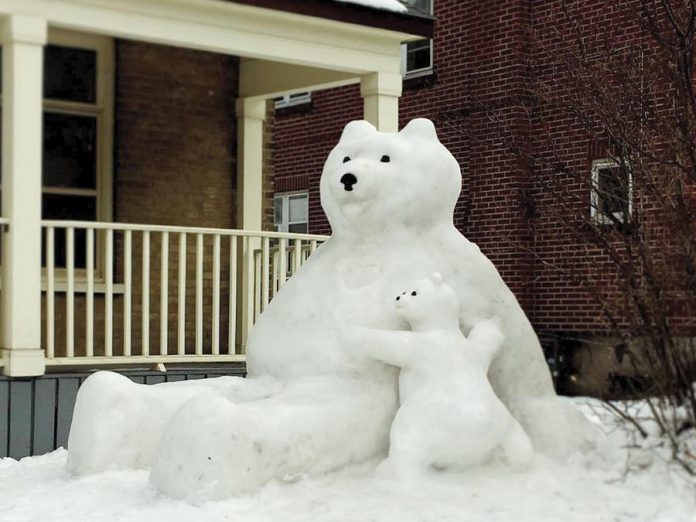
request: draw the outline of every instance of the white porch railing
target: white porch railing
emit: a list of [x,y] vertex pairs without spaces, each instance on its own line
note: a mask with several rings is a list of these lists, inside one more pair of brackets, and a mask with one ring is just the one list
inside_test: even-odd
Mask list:
[[248,330],[279,289],[326,237],[296,234],[201,228],[73,221],[43,221],[43,245],[44,285],[42,342],[45,347],[47,366],[194,362],[242,361]]

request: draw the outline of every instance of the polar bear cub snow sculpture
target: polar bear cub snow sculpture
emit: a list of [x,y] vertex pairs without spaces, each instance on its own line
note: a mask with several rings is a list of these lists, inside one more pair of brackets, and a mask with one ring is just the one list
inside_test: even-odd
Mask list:
[[368,356],[401,368],[399,379],[400,407],[391,428],[389,456],[384,466],[387,471],[403,477],[418,474],[427,469],[463,468],[487,462],[498,449],[509,465],[515,468],[524,468],[532,461],[533,451],[529,438],[494,392],[487,378],[488,367],[503,343],[503,335],[494,320],[481,321],[475,325],[467,339],[459,328],[457,297],[439,273],[433,273],[431,277],[417,282],[396,298],[396,312],[410,325],[411,331],[393,331],[358,328],[349,333],[356,347]]

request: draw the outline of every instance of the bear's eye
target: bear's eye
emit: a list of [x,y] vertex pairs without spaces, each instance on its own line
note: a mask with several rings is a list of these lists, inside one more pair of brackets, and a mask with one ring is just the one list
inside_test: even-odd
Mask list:
[[383,155],[380,161],[384,163],[386,163],[390,162],[390,157],[387,155]]
[[399,301],[400,300],[400,296],[397,296],[396,299],[396,301]]
[[417,292],[416,291],[412,291],[411,294],[411,296],[416,296],[417,294]]
[[345,163],[351,160],[352,159],[348,156],[347,156],[343,158],[343,163]]

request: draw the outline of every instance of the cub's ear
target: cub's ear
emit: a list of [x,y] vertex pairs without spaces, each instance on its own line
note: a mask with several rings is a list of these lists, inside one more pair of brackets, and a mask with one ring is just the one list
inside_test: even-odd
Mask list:
[[437,286],[439,286],[443,284],[444,280],[443,275],[438,272],[434,272],[431,276],[430,278],[433,283]]
[[340,141],[348,141],[353,140],[376,133],[376,129],[372,124],[365,120],[356,120],[350,122],[345,126],[341,136]]
[[410,121],[399,133],[402,136],[415,139],[430,140],[439,141],[437,135],[434,125],[431,120],[424,118],[418,118]]

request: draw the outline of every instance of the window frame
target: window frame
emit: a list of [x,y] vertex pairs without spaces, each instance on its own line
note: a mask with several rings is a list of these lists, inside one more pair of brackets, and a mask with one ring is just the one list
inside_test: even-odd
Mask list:
[[58,114],[92,117],[96,119],[96,189],[84,189],[61,187],[45,187],[42,182],[42,194],[92,196],[96,196],[96,221],[105,221],[109,222],[113,220],[113,138],[114,116],[114,74],[115,62],[113,38],[94,34],[82,33],[53,28],[49,28],[48,44],[93,51],[96,53],[96,96],[95,103],[69,101],[43,98],[43,113],[48,112]]
[[[301,191],[278,192],[274,193],[274,210],[275,208],[275,199],[280,198],[283,202],[281,213],[282,215],[281,223],[277,224],[275,221],[275,210],[274,213],[274,227],[277,232],[291,233],[289,231],[290,224],[291,225],[306,223],[307,227],[307,234],[309,231],[309,192],[306,190],[299,190]],[[307,210],[306,221],[298,221],[290,222],[289,215],[289,202],[291,197],[299,195],[304,196],[307,201]]]
[[[620,224],[627,224],[630,220],[633,213],[633,178],[629,162],[622,158],[617,159],[613,158],[600,158],[592,161],[591,169],[590,218],[598,223],[609,225],[617,223]],[[615,212],[610,216],[600,210],[600,203],[602,196],[597,190],[599,182],[599,174],[602,169],[620,169],[623,164],[626,168],[628,179],[627,195],[628,207],[627,215],[625,220],[623,212]]]

